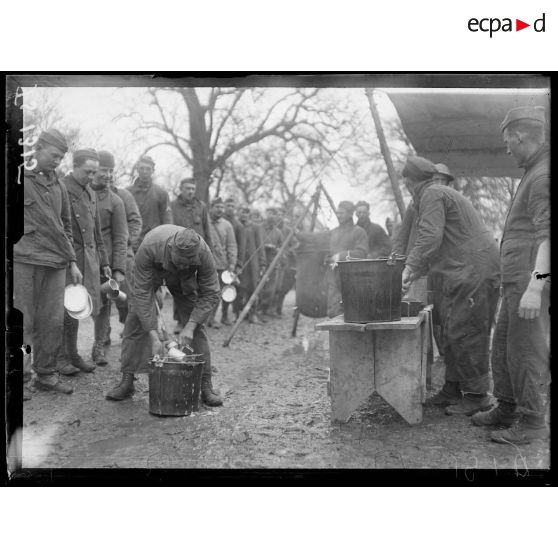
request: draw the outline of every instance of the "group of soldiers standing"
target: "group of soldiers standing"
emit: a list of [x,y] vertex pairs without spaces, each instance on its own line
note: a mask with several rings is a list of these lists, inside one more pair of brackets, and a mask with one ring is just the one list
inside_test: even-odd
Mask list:
[[[548,437],[545,414],[544,386],[548,372],[548,324],[550,261],[550,156],[546,133],[546,120],[543,107],[519,107],[510,111],[500,127],[507,150],[525,170],[506,219],[500,248],[470,201],[449,185],[453,177],[447,168],[420,157],[409,157],[401,173],[412,198],[398,233],[390,238],[380,226],[370,221],[368,203],[344,201],[337,206],[338,227],[323,234],[294,230],[281,208],[268,207],[264,219],[258,211],[238,204],[234,198],[214,198],[208,207],[196,197],[195,181],[187,177],[180,182],[180,194],[170,205],[166,190],[152,182],[156,163],[146,155],[136,164],[137,178],[128,189],[114,187],[114,157],[110,152],[79,148],[72,154],[73,170],[60,180],[55,171],[68,149],[64,135],[53,129],[42,132],[35,147],[36,167],[24,173],[24,235],[14,247],[14,305],[24,313],[24,345],[33,349],[26,362],[27,378],[34,370],[36,388],[69,394],[73,390],[58,376],[92,372],[97,365],[107,365],[105,350],[110,343],[110,303],[101,286],[112,277],[129,297],[118,304],[120,322],[124,323],[121,360],[122,380],[106,397],[119,401],[133,394],[134,374],[145,368],[149,357],[161,353],[160,317],[162,304],[161,287],[167,287],[174,299],[175,332],[184,344],[203,356],[202,401],[209,405],[222,405],[222,400],[213,389],[210,349],[205,328],[231,325],[231,310],[236,320],[262,280],[267,279],[246,319],[254,324],[281,314],[285,296],[294,284],[296,243],[319,239],[328,245],[328,316],[342,314],[341,288],[335,265],[339,260],[384,257],[392,253],[407,255],[401,282],[405,291],[421,277],[427,276],[433,293],[434,316],[442,332],[439,339],[446,366],[445,385],[428,403],[445,408],[446,414],[471,416],[474,425],[494,427],[492,441],[519,444]],[[91,298],[95,332],[91,363],[79,356],[77,345],[79,322],[63,308],[65,285],[83,283]],[[226,270],[235,277],[238,295],[232,304],[220,299]],[[490,362],[489,347],[499,294],[500,301]],[[489,395],[491,373],[498,405],[493,407]],[[221,303],[221,324],[215,319]],[[281,258],[265,273],[281,252]]]
[[[77,149],[72,156],[72,171],[60,179],[55,171],[69,148],[64,137],[57,129],[42,131],[36,145],[36,167],[24,173],[24,235],[14,247],[14,305],[24,313],[24,346],[34,349],[25,355],[25,399],[30,397],[29,382],[33,371],[35,388],[70,394],[73,389],[59,377],[92,372],[99,366],[108,365],[107,348],[111,343],[110,319],[112,302],[101,286],[112,278],[125,295],[115,301],[121,323],[126,324],[131,303],[130,297],[140,272],[134,260],[147,234],[164,225],[174,225],[195,231],[203,239],[220,283],[219,289],[223,287],[222,271],[234,273],[237,295],[231,307],[236,319],[256,288],[264,272],[281,247],[290,229],[282,208],[269,207],[263,220],[259,211],[245,206],[238,207],[235,199],[213,198],[209,208],[197,198],[194,180],[186,177],[179,183],[180,193],[171,204],[167,191],[152,181],[156,162],[149,156],[141,157],[135,167],[137,177],[129,188],[117,188],[114,179],[115,157],[107,150]],[[271,316],[281,316],[284,297],[294,284],[294,251],[291,243],[267,280],[257,304],[253,304],[247,320],[252,323],[265,323]],[[64,309],[64,290],[67,285],[82,283],[91,297],[94,338],[90,360],[84,359],[78,352],[79,321]],[[230,305],[212,292],[212,301],[205,321],[211,328],[231,324]],[[180,333],[186,326],[193,304],[182,305],[174,292],[175,334]],[[205,400],[215,403],[218,399],[210,387],[201,392]],[[163,290],[159,289],[154,300],[159,312],[163,304]],[[220,324],[214,317],[222,303]],[[212,371],[208,363],[206,376]],[[168,286],[166,279],[160,286]]]

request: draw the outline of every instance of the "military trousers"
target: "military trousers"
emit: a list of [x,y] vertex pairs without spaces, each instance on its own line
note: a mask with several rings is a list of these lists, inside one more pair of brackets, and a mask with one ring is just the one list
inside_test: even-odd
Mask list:
[[494,384],[494,396],[500,400],[516,404],[519,412],[539,417],[544,417],[547,404],[548,388],[550,380],[549,352],[549,332],[550,322],[549,285],[543,289],[541,314],[537,319],[531,320],[520,318],[518,312],[520,301],[527,284],[509,283],[503,285],[501,305],[494,332],[492,351],[492,368]]
[[[150,371],[149,361],[152,357],[151,340],[148,332],[144,329],[134,308],[133,302],[131,302],[124,327],[122,342],[121,363],[121,373],[138,373]],[[193,349],[196,354],[203,354],[205,362],[202,373],[211,374],[211,359],[209,343],[206,329],[203,324],[198,324],[195,330],[193,340]],[[174,297],[175,307],[180,322],[186,324],[193,309],[191,305],[184,304],[178,297]]]
[[498,288],[494,286],[492,281],[484,280],[477,284],[468,285],[464,284],[455,290],[448,290],[448,286],[444,284],[444,291],[440,301],[440,309],[444,334],[442,338],[444,359],[446,366],[446,382],[457,382],[464,393],[485,394],[489,391],[490,386],[489,363],[489,352],[490,334],[498,301]]
[[32,347],[33,355],[33,368],[37,374],[50,374],[55,373],[57,357],[62,345],[64,314],[64,292],[66,280],[66,268],[59,269],[43,266],[14,262],[14,306],[23,313],[23,343]]

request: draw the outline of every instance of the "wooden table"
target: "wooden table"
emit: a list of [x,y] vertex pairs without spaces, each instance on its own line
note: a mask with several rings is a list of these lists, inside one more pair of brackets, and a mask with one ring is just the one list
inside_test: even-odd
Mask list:
[[416,424],[422,422],[422,406],[426,392],[426,381],[429,365],[428,351],[430,346],[431,334],[429,328],[428,309],[424,309],[417,317],[403,318],[399,321],[381,322],[362,324],[344,323],[342,316],[316,324],[315,329],[329,331],[330,369],[330,394],[332,406],[332,420],[347,421],[352,413],[376,391],[387,402],[410,424]]

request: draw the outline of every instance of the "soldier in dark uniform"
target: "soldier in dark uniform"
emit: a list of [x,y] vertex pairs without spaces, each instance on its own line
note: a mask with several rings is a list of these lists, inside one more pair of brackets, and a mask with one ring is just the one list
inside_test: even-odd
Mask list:
[[548,438],[549,430],[545,421],[545,406],[541,391],[547,391],[549,379],[550,255],[550,149],[546,139],[544,107],[523,106],[510,110],[501,125],[503,139],[508,151],[525,171],[515,193],[505,224],[500,248],[501,264],[502,298],[494,334],[492,353],[492,367],[494,382],[494,395],[498,400],[498,405],[490,411],[473,415],[473,424],[507,428],[491,432],[491,439],[496,442],[518,445]]
[[491,233],[469,201],[462,195],[450,187],[437,184],[433,180],[436,169],[433,163],[421,157],[409,157],[403,171],[407,187],[413,197],[413,203],[418,213],[417,233],[414,245],[407,258],[402,280],[404,291],[408,290],[411,282],[428,273],[435,273],[441,275],[443,284],[440,313],[444,324],[444,358],[446,366],[446,379],[443,389],[426,402],[444,407],[447,415],[470,415],[490,407],[489,390],[489,338],[498,296],[498,250]]
[[[261,227],[252,221],[249,207],[244,206],[239,209],[239,219],[245,230],[246,245],[245,256],[246,261],[240,277],[240,284],[238,288],[238,296],[234,303],[234,311],[238,316],[258,285],[261,274],[266,265],[266,259],[262,231]],[[261,321],[256,314],[257,303],[253,304],[247,317],[248,323],[261,323]]]
[[391,242],[387,234],[381,226],[375,223],[370,220],[370,204],[365,201],[358,201],[356,207],[357,225],[364,229],[368,238],[368,252],[366,257],[372,259],[389,256],[391,252]]
[[142,220],[142,229],[139,239],[140,245],[146,233],[159,225],[171,223],[172,219],[168,199],[168,193],[160,186],[154,184],[152,178],[156,164],[150,156],[144,156],[139,159],[136,165],[138,176],[132,185],[128,189],[134,197],[141,214]]
[[[282,311],[284,300],[289,291],[294,287],[295,283],[296,262],[295,247],[297,243],[296,239],[293,234],[289,242],[282,258],[278,265],[278,271],[277,288],[275,304],[275,311],[279,317],[282,315]],[[277,217],[277,227],[281,233],[283,241],[284,242],[293,229],[289,224],[287,219],[285,210],[281,207],[276,207]]]
[[214,260],[206,243],[195,231],[174,225],[162,225],[149,232],[140,246],[135,258],[131,284],[130,307],[124,330],[121,361],[122,378],[120,384],[108,392],[107,399],[122,400],[132,395],[134,391],[134,373],[149,371],[148,361],[151,357],[162,352],[163,347],[157,330],[156,291],[165,283],[176,303],[181,323],[186,324],[179,335],[180,342],[192,347],[195,353],[203,354],[205,358],[201,388],[202,400],[206,405],[215,406],[222,404],[222,400],[214,393],[211,378],[211,358],[208,338],[204,324],[219,300],[220,289]]
[[[269,266],[277,254],[282,245],[283,236],[277,227],[277,212],[275,208],[271,207],[266,210],[266,218],[263,225],[264,242],[264,246],[267,265]],[[269,276],[261,291],[260,304],[261,311],[264,316],[276,317],[277,315],[274,311],[273,305],[275,301],[278,270],[276,265]]]
[[[111,277],[112,273],[103,241],[96,195],[89,185],[98,169],[99,163],[99,157],[94,149],[79,149],[73,155],[73,171],[62,179],[69,195],[71,208],[74,248],[76,252],[77,264],[83,275],[83,282],[91,297],[93,308],[91,315],[95,317],[100,309],[100,273],[106,277]],[[70,375],[80,371],[89,373],[95,371],[95,365],[84,361],[78,353],[77,346],[77,341],[79,326],[79,320],[72,318],[66,311],[64,319],[64,351],[62,355],[60,373]],[[71,278],[67,276],[67,284],[71,282]]]
[[32,349],[32,368],[36,375],[34,383],[36,388],[68,394],[72,393],[72,388],[59,379],[56,358],[61,348],[64,318],[64,291],[67,269],[73,284],[82,283],[82,275],[76,263],[76,255],[73,244],[70,205],[66,189],[57,178],[55,171],[68,149],[64,136],[54,128],[41,132],[34,148],[36,165],[33,170],[24,170],[24,228],[22,237],[14,246],[14,306],[23,313],[23,343]]
[[338,262],[347,258],[365,258],[368,251],[368,238],[365,231],[353,222],[355,207],[351,201],[343,201],[339,203],[336,214],[339,222],[338,227],[330,231],[315,233],[297,233],[297,238],[301,241],[317,240],[323,242],[328,240],[330,249],[327,261],[330,266],[327,272],[326,279],[328,292],[327,313],[330,318],[337,316],[343,313],[342,299],[339,270],[333,266]]
[[[125,211],[127,224],[128,236],[125,279],[121,286],[120,290],[128,295],[130,291],[129,286],[129,281],[133,264],[134,255],[139,247],[139,240],[142,228],[142,220],[140,212],[134,197],[126,188],[117,188],[114,182],[114,176],[112,176],[110,188],[112,192],[119,196],[123,203]],[[116,299],[116,306],[118,309],[120,323],[124,324],[128,313],[128,299],[124,300]],[[110,328],[104,344],[110,346]]]
[[[172,222],[177,225],[195,230],[204,240],[211,250],[213,250],[212,244],[209,213],[206,204],[196,197],[196,188],[194,178],[183,178],[179,184],[180,192],[176,199],[171,204]],[[173,317],[177,322],[175,329],[175,333],[181,330],[185,326],[178,319],[178,313],[175,305],[173,313]]]
[[[245,259],[246,245],[246,240],[244,227],[237,217],[236,213],[237,209],[237,205],[236,200],[232,197],[230,197],[225,200],[225,207],[224,218],[230,222],[233,228],[237,247],[237,256],[235,273],[239,274],[243,268]],[[223,301],[222,306],[222,322],[226,325],[230,323],[228,316],[228,310],[230,303]]]
[[[97,197],[97,208],[99,212],[102,236],[113,278],[117,281],[119,286],[124,282],[126,266],[128,234],[126,216],[124,205],[120,197],[110,189],[115,163],[113,155],[107,151],[99,151],[99,167],[92,181],[91,186]],[[102,366],[107,364],[104,345],[110,329],[110,323],[111,301],[105,294],[101,294],[101,304],[99,313],[94,318],[95,327],[94,332],[95,338],[92,350],[92,359],[95,364]],[[101,285],[109,279],[103,275],[100,279]]]
[[204,240],[209,247],[212,248],[211,240],[210,219],[208,210],[206,204],[196,197],[196,186],[193,178],[185,178],[180,181],[179,188],[180,192],[176,199],[171,203],[172,223],[184,227],[191,228],[197,232]]

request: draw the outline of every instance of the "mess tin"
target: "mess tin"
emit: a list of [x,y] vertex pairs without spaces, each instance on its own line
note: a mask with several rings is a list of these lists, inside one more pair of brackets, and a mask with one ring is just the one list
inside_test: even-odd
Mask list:
[[80,313],[87,308],[88,300],[88,293],[86,288],[82,284],[70,285],[66,286],[64,294],[64,306],[68,312]]
[[101,293],[105,294],[109,299],[113,300],[118,298],[120,292],[118,282],[111,278],[102,284],[100,288]]

